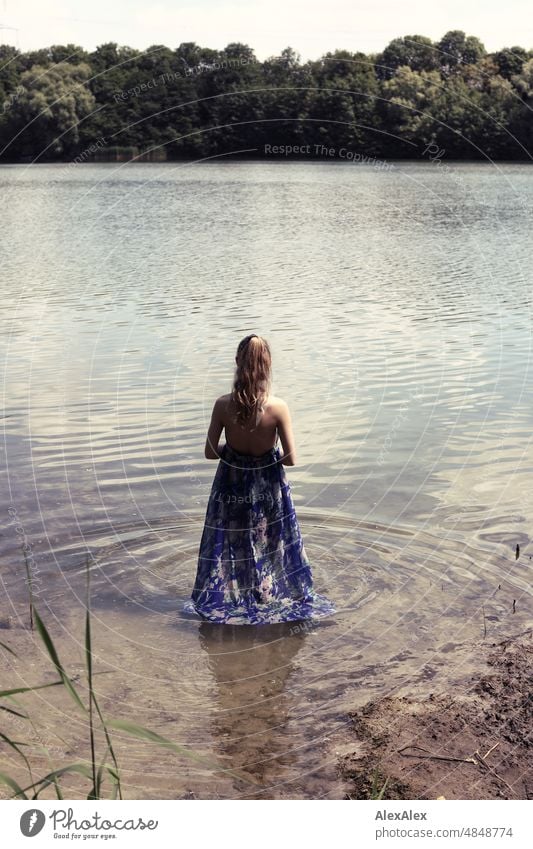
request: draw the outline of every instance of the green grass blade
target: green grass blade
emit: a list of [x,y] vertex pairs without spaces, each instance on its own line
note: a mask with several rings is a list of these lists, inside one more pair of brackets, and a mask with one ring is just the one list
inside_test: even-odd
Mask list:
[[0,698],[5,697],[9,697],[13,695],[42,689],[49,687],[55,686],[59,686],[64,684],[64,680],[60,680],[47,684],[37,685],[30,687],[15,688],[10,690],[0,691]]
[[118,783],[119,781],[119,776],[117,772],[112,768],[108,765],[106,765],[105,768],[114,781]]
[[52,771],[41,779],[24,788],[21,792],[25,793],[30,790],[40,787],[40,788],[32,798],[36,799],[41,792],[49,785],[53,783],[59,778],[68,773],[77,773],[82,775],[87,778],[91,779],[91,771],[85,763],[75,763]]
[[383,798],[386,788],[388,784],[389,778],[387,777],[379,793],[375,798],[378,800],[380,800]]
[[25,755],[18,749],[18,746],[27,746],[30,744],[19,741],[14,741],[10,738],[1,732],[0,733],[0,738],[19,753],[19,755],[25,759]]
[[370,796],[371,800],[381,800],[383,797],[387,786],[389,781],[389,777],[386,778],[379,792],[378,791],[378,786],[380,779],[380,775],[378,766],[374,772]]
[[70,679],[66,674],[60,661],[56,650],[52,640],[44,624],[37,611],[38,610],[34,610],[35,623],[40,636],[48,652],[53,663],[61,677],[63,683],[77,705],[86,713],[86,708],[76,690],[72,684]]
[[173,742],[150,730],[131,722],[117,719],[118,720],[108,720],[107,724],[111,727],[124,732],[139,739],[154,743],[158,745],[172,750],[180,754],[198,762],[213,771],[226,773],[240,780],[260,787],[259,783],[250,778],[241,775],[237,772],[223,767],[209,759]]
[[107,755],[109,751],[109,746],[107,745],[101,762],[97,772],[96,780],[96,784],[95,791],[97,795],[96,798],[100,798],[103,781],[103,774],[105,766],[105,762]]
[[15,791],[15,797],[20,796],[25,799],[29,799],[25,793],[15,781],[4,773],[0,772],[0,782],[8,786]]
[[53,782],[56,793],[57,799],[60,800],[64,800],[64,797],[61,791],[60,786],[58,781],[54,778]]
[[33,779],[30,762],[24,753],[19,747],[22,746],[28,746],[29,744],[23,742],[10,740],[10,738],[1,732],[0,733],[0,739],[4,740],[4,742],[16,751],[23,760],[28,771],[31,781]]
[[92,661],[92,643],[91,638],[90,615],[90,611],[87,607],[86,616],[85,643],[85,651],[87,670],[88,678],[90,689],[92,689],[92,676],[93,672]]
[[2,641],[0,641],[0,647],[11,654],[15,657],[17,657],[17,656],[16,652],[12,650],[9,646]]
[[30,627],[33,632],[34,620],[34,613],[33,590],[33,583],[31,571],[29,565],[28,558],[25,550],[23,546],[23,553],[27,578],[27,582],[29,595],[30,621]]
[[112,792],[111,797],[112,800],[116,800],[118,795],[119,786],[119,782],[115,781]]
[[93,711],[94,693],[92,671],[93,673],[92,654],[91,627],[90,610],[90,576],[89,561],[87,556],[86,566],[87,586],[85,642],[85,653],[89,693],[89,724],[92,772],[92,780],[93,786],[90,795],[86,798],[97,798],[97,774],[95,745],[94,722]]
[[28,715],[2,705],[0,705],[0,710],[3,710],[11,714],[24,719],[28,719]]
[[118,786],[118,797],[122,800],[120,775],[118,763],[113,747],[109,732],[98,702],[94,693],[92,695],[94,705],[96,709],[105,735],[106,741],[116,772],[116,778]]
[[152,731],[129,721],[117,719],[111,719],[106,722],[110,727],[123,731],[139,739],[155,743],[164,747],[172,749],[182,754],[187,754],[188,750]]

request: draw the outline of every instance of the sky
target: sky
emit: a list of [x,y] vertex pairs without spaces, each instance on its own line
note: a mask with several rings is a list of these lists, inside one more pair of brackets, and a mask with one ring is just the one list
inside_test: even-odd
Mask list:
[[392,0],[262,0],[161,0],[157,2],[138,0],[18,0],[0,0],[0,43],[11,44],[24,51],[53,44],[74,43],[90,50],[109,40],[140,49],[160,43],[175,49],[182,42],[192,41],[219,50],[231,42],[241,42],[252,47],[260,60],[279,53],[284,47],[292,46],[304,60],[317,58],[329,51],[340,49],[369,53],[381,51],[393,38],[403,35],[423,34],[437,41],[449,29],[458,29],[479,37],[489,51],[517,45],[533,49],[533,18],[530,0]]

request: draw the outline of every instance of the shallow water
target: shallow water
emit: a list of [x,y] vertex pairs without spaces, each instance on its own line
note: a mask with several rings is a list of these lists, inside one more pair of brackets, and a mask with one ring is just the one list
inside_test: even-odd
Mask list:
[[[391,171],[340,163],[225,163],[197,165],[7,166],[0,168],[0,184],[7,209],[2,242],[2,339],[5,455],[1,549],[4,590],[1,617],[12,617],[11,639],[23,641],[26,591],[22,542],[26,544],[38,602],[52,623],[65,657],[75,659],[81,638],[85,553],[90,552],[92,601],[98,625],[99,667],[113,669],[103,685],[125,714],[247,774],[260,794],[305,797],[339,793],[328,738],[346,724],[346,711],[376,695],[404,688],[428,692],[474,670],[476,642],[519,631],[531,619],[532,521],[531,297],[533,173],[527,165],[454,165],[444,173],[431,163],[395,163]],[[213,398],[229,389],[235,344],[251,330],[272,340],[275,392],[290,401],[301,462],[288,473],[317,589],[333,599],[339,614],[309,627],[217,628],[180,615],[191,590],[206,501],[216,465],[201,458]],[[149,767],[146,749],[139,747],[131,766],[131,795],[243,795],[242,783],[183,763],[178,775],[169,754]],[[48,702],[52,726],[57,708]]]

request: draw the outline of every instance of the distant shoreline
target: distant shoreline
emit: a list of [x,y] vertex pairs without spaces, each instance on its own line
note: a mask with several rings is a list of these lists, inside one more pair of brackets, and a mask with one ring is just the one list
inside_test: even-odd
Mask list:
[[[85,166],[126,164],[145,165],[160,165],[191,164],[204,165],[239,162],[240,163],[289,163],[321,163],[326,162],[339,165],[372,167],[376,170],[387,170],[386,166],[380,169],[373,160],[391,166],[406,164],[428,165],[439,171],[438,163],[417,157],[406,157],[382,159],[370,155],[367,161],[342,159],[338,157],[328,157],[311,155],[271,156],[250,156],[222,154],[203,158],[179,157],[163,159],[147,159],[141,155],[128,158],[103,158],[77,162],[71,159],[44,159],[37,161],[18,159],[0,161],[0,168],[17,165],[34,166],[46,166],[55,165],[59,167],[70,166],[74,167]],[[533,165],[533,157],[515,158],[491,159],[482,157],[476,158],[450,158],[446,158],[446,165],[485,165],[489,167],[496,165]]]
[[57,44],[23,53],[8,45],[0,45],[0,162],[24,163],[45,157],[49,161],[114,161],[139,157],[150,160],[195,161],[199,158],[246,155],[254,159],[268,156],[272,148],[289,149],[291,159],[303,153],[306,159],[374,157],[387,163],[419,156],[438,164],[465,160],[528,161],[533,158],[532,108],[533,50],[516,45],[489,52],[478,37],[454,28],[437,41],[422,35],[396,37],[377,54],[336,48],[317,59],[304,62],[291,46],[260,62],[251,46],[235,41],[218,51],[187,41],[174,48],[156,44],[142,51],[110,41],[89,52],[77,44]]

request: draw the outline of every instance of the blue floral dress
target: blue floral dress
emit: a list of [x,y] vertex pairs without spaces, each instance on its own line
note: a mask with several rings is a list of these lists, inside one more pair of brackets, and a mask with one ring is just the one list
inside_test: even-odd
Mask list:
[[191,598],[185,605],[185,611],[197,613],[203,620],[232,624],[263,624],[322,617],[335,613],[335,608],[327,598],[314,592],[310,563],[305,551],[284,466],[280,461],[281,453],[279,444],[261,456],[240,454],[226,443],[223,447],[209,498],[200,546],[196,578]]

